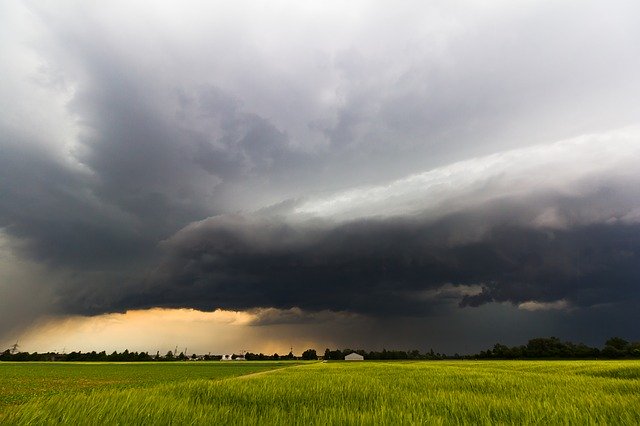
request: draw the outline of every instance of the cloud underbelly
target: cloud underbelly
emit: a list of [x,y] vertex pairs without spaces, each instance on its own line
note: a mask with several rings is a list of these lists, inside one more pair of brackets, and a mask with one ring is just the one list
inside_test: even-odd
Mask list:
[[[345,311],[376,315],[427,315],[452,306],[471,307],[493,302],[505,302],[525,306],[585,307],[638,297],[640,226],[636,214],[640,200],[637,177],[630,173],[630,164],[637,160],[640,149],[633,134],[625,133],[617,138],[596,136],[503,154],[469,161],[374,188],[356,189],[320,200],[301,200],[252,213],[216,216],[189,225],[161,244],[164,258],[149,280],[150,290],[136,295],[125,295],[119,302],[124,307],[162,306],[237,309],[266,307]],[[617,156],[601,156],[617,142]],[[441,288],[460,289],[456,291],[437,292]]]

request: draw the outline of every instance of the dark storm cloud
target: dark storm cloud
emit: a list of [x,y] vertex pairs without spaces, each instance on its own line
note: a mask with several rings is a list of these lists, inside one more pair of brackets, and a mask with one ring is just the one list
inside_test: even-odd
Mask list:
[[[552,303],[560,300],[572,307],[586,307],[606,303],[615,303],[639,298],[640,227],[636,224],[610,223],[585,224],[565,229],[532,226],[531,221],[549,204],[561,204],[569,216],[597,203],[592,199],[572,200],[551,200],[542,198],[525,203],[503,202],[433,221],[420,218],[397,218],[353,221],[338,225],[319,221],[290,224],[280,220],[238,216],[221,216],[190,225],[163,244],[167,252],[165,261],[153,279],[158,281],[147,292],[123,300],[114,308],[159,306],[238,309],[258,307],[297,308],[310,311],[333,310],[377,315],[427,315],[440,306],[455,301],[463,307],[493,302],[508,302],[517,305],[527,302]],[[444,286],[460,291],[449,294],[436,292]]]
[[[104,46],[72,46],[68,49],[82,49],[83,67],[91,77],[78,88],[68,110],[83,123],[69,160],[41,147],[51,142],[43,135],[31,141],[16,131],[7,130],[2,136],[3,154],[0,159],[3,193],[0,203],[0,223],[9,235],[30,240],[26,253],[61,266],[83,267],[141,256],[152,249],[155,244],[189,222],[225,209],[219,200],[226,187],[282,169],[299,155],[287,151],[287,136],[262,117],[241,111],[238,104],[231,97],[215,87],[201,87],[197,94],[188,95],[181,90],[171,94],[176,109],[172,117],[157,108],[157,94],[131,76],[124,73],[123,64],[107,61],[101,53]],[[192,126],[190,120],[198,120],[204,127]]]
[[[379,4],[330,2],[316,9],[294,2],[286,7],[248,3],[180,5],[167,2],[153,9],[141,4],[118,1],[99,6],[70,2],[50,6],[9,1],[0,6],[0,110],[0,238],[11,242],[9,250],[48,269],[23,288],[11,287],[0,309],[37,288],[47,288],[52,300],[41,312],[94,313],[148,306],[182,306],[206,309],[270,307],[421,316],[458,304],[469,307],[494,302],[552,304],[563,299],[571,307],[590,306],[638,297],[635,286],[638,232],[637,131],[622,137],[614,129],[637,124],[639,105],[637,6],[634,2],[535,4],[486,8],[468,4]],[[587,144],[552,145],[558,139],[599,132],[600,138]],[[527,151],[535,143],[547,146]]]
[[17,136],[10,134],[4,134],[11,143],[5,144],[0,161],[0,186],[2,193],[0,200],[0,220],[5,232],[26,242],[21,249],[38,260],[57,265],[66,265],[79,268],[92,267],[99,263],[111,264],[129,256],[139,256],[141,247],[135,236],[135,228],[130,217],[118,210],[103,204],[96,199],[91,190],[92,178],[83,172],[75,173],[64,164],[32,148]]

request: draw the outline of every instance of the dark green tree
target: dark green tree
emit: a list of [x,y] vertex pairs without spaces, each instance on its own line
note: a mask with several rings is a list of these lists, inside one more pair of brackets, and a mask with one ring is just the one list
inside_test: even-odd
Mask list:
[[625,351],[628,347],[630,343],[626,340],[619,337],[615,337],[608,339],[605,343],[605,347],[608,346],[613,347],[613,348],[621,351]]
[[305,360],[317,360],[317,354],[315,349],[308,349],[302,353],[302,359]]

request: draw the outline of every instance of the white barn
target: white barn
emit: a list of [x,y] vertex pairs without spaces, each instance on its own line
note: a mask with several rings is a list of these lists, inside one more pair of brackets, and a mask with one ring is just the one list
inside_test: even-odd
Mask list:
[[354,352],[351,353],[347,355],[346,355],[344,359],[347,361],[363,361],[364,359],[365,358],[361,355]]

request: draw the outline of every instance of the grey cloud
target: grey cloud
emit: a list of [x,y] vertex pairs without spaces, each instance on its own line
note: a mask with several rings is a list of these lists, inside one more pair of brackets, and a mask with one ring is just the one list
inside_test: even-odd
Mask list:
[[299,308],[282,309],[270,308],[264,309],[257,309],[248,311],[256,317],[251,321],[251,325],[258,326],[266,326],[292,324],[300,325],[301,324],[327,323],[340,324],[344,325],[352,321],[366,321],[363,317],[354,313],[330,311],[330,310],[312,312],[303,310]]
[[[313,154],[309,160],[296,155],[257,175],[271,180],[271,186],[261,186],[260,192],[272,192],[272,199],[260,201],[270,203],[301,193],[290,184],[291,176],[307,190],[330,190],[355,184],[383,181],[461,159],[549,140],[623,126],[635,122],[639,87],[634,76],[638,33],[631,19],[637,6],[627,1],[604,5],[592,2],[578,6],[572,4],[509,6],[489,11],[471,6],[375,7],[364,14],[370,19],[359,26],[338,20],[336,33],[345,35],[338,40],[309,24],[301,37],[315,47],[292,54],[291,38],[275,36],[274,45],[250,44],[240,29],[251,17],[230,8],[204,19],[213,28],[223,28],[228,35],[197,38],[189,50],[176,51],[170,41],[176,34],[166,33],[167,45],[139,36],[128,25],[120,26],[94,12],[89,14],[88,23],[105,29],[82,43],[76,55],[95,64],[85,72],[107,82],[100,92],[142,95],[163,112],[162,121],[174,114],[175,102],[164,91],[204,92],[215,86],[228,100],[208,101],[208,107],[227,109],[226,118],[239,108],[270,123],[257,146],[269,145],[275,134],[284,134],[289,141],[286,147]],[[55,33],[64,32],[74,49],[85,28],[60,11],[46,11],[45,17]],[[108,69],[131,80],[123,87],[101,72]],[[268,16],[263,22],[253,24],[257,32],[274,33]],[[132,38],[131,46],[122,46],[113,35],[119,31]],[[207,128],[206,120],[191,119],[186,122],[190,129]],[[236,146],[221,156],[244,158]],[[251,196],[240,184],[234,188],[248,203]],[[238,173],[235,162],[225,162],[226,168]],[[129,48],[145,51],[138,56],[127,54]],[[175,60],[168,66],[163,54]],[[153,26],[148,30],[153,34],[160,30]],[[169,121],[168,128],[181,123]],[[155,73],[140,74],[151,68]]]
[[254,176],[263,176],[276,173],[281,169],[304,159],[302,155],[290,149],[288,136],[263,117],[256,114],[244,112],[241,108],[241,102],[233,98],[216,88],[203,88],[195,96],[198,100],[189,103],[197,105],[195,109],[185,109],[180,113],[186,117],[190,116],[203,117],[214,125],[215,129],[206,129],[194,136],[199,142],[194,153],[194,161],[212,174],[219,177],[222,182],[231,181]]
[[21,249],[36,259],[55,265],[65,265],[81,268],[103,263],[107,264],[121,261],[128,256],[139,256],[142,248],[136,238],[134,220],[123,211],[98,201],[92,191],[92,178],[81,173],[75,173],[64,164],[33,149],[16,135],[4,134],[5,139],[12,141],[4,145],[3,154],[0,158],[0,186],[3,195],[0,199],[0,223],[6,233],[25,241]]
[[551,197],[496,202],[435,220],[418,217],[358,220],[337,224],[320,220],[295,223],[272,217],[219,216],[189,226],[165,242],[166,257],[146,292],[126,296],[114,308],[158,306],[239,309],[270,307],[288,309],[296,307],[306,311],[328,310],[354,312],[370,315],[431,315],[441,309],[451,307],[451,293],[422,298],[424,293],[448,286],[482,286],[482,291],[476,294],[460,294],[457,301],[462,307],[494,302],[508,302],[516,305],[530,301],[549,302],[564,300],[574,307],[587,307],[605,303],[618,303],[640,297],[637,286],[640,227],[636,224],[612,223],[586,223],[563,229],[536,226],[533,219],[550,205],[556,205],[569,216],[579,213],[583,207],[597,205],[593,198],[571,199]]
[[[567,3],[553,5],[551,11],[541,4],[535,5],[506,7],[496,15],[469,7],[469,13],[448,15],[457,25],[447,31],[428,33],[421,39],[402,39],[388,51],[354,47],[338,56],[337,68],[345,70],[341,90],[345,101],[338,110],[336,123],[324,130],[336,145],[357,146],[364,151],[368,162],[385,165],[375,173],[386,178],[448,162],[455,158],[466,158],[533,143],[537,140],[560,139],[574,132],[577,125],[585,133],[602,130],[605,120],[619,126],[635,122],[638,105],[628,94],[640,92],[631,71],[639,66],[629,55],[626,40],[638,40],[640,36],[629,18],[636,12],[636,7],[627,3],[574,5]],[[601,37],[603,27],[610,27],[610,38]],[[597,16],[608,16],[605,20],[593,19]],[[618,67],[622,63],[628,63],[628,67]],[[367,178],[376,179],[372,172]],[[627,105],[620,110],[621,101]],[[480,17],[471,18],[473,12]]]
[[[447,310],[455,298],[441,286],[481,288],[480,294],[459,294],[461,305],[474,306],[489,302],[566,301],[578,307],[636,298],[638,204],[635,137],[611,142],[605,137],[588,146],[541,153],[530,170],[527,162],[501,151],[636,124],[639,110],[637,5],[631,1],[479,7],[470,4],[330,5],[311,16],[294,2],[288,15],[266,8],[257,20],[246,4],[201,4],[190,9],[169,3],[166,8],[150,9],[141,4],[115,2],[101,6],[69,2],[53,6],[6,2],[0,15],[2,21],[0,106],[5,113],[0,119],[0,228],[18,243],[14,251],[57,272],[69,273],[68,278],[40,284],[52,291],[51,311],[94,313],[148,306],[183,306],[211,308],[298,307],[305,312],[338,311],[424,315]],[[493,169],[472,159],[488,153],[507,160],[509,167]],[[7,305],[31,289],[29,285],[11,290]],[[398,178],[430,170],[412,181]],[[579,269],[573,262],[576,252],[583,260]]]

